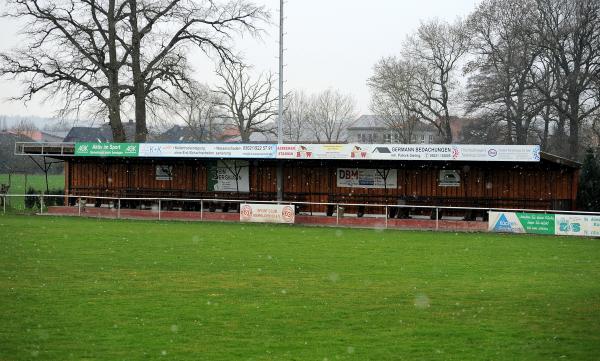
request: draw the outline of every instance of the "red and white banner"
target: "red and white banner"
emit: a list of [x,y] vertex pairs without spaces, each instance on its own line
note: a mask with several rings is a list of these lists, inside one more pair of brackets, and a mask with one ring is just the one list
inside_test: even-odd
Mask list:
[[240,208],[240,222],[252,222],[275,223],[295,223],[295,205],[256,204],[242,204]]

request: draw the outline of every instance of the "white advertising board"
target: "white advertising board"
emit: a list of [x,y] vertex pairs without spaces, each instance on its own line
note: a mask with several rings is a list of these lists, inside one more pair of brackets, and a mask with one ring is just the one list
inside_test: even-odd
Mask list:
[[247,144],[233,143],[217,144],[195,143],[104,143],[100,145],[93,143],[76,143],[76,156],[153,157],[202,158],[241,159],[245,158],[260,159],[337,159],[360,160],[410,160],[455,161],[489,161],[538,162],[540,158],[540,145],[459,145],[437,144],[280,144]]
[[371,169],[349,168],[337,168],[336,176],[337,180],[337,187],[366,188],[382,188],[380,189],[389,188],[397,188],[397,169]]
[[249,163],[245,160],[217,160],[208,165],[208,191],[225,192],[249,192]]
[[593,237],[600,237],[600,216],[586,215],[575,215],[555,214],[555,234],[560,235],[588,236]]
[[161,143],[143,143],[139,145],[139,157],[174,157],[183,158],[187,157],[192,158],[258,158],[275,159],[276,145],[272,144],[221,144],[183,143],[179,144],[175,143],[171,144]]
[[287,144],[277,146],[276,159],[338,159],[361,160],[430,160],[453,161],[507,161],[538,162],[540,158],[540,145],[460,145],[408,144]]
[[295,205],[256,204],[245,203],[240,206],[240,222],[273,223],[295,223]]

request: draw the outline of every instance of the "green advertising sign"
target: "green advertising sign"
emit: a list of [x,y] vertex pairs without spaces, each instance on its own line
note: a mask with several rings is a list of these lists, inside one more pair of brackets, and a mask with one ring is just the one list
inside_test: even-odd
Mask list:
[[544,234],[548,234],[550,235],[555,234],[555,214],[523,213],[516,213],[516,215],[524,229],[526,233]]
[[139,155],[139,143],[97,143],[88,142],[84,143],[75,143],[75,156],[104,156],[127,157],[134,157]]
[[515,233],[527,233],[551,235],[556,234],[555,226],[556,224],[556,219],[555,214],[504,212],[498,212],[490,211],[489,227],[489,231]]

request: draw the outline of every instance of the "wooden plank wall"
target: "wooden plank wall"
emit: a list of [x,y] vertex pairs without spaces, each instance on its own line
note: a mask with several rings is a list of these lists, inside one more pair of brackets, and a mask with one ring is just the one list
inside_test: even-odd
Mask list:
[[[516,203],[510,200],[532,200],[549,203],[554,200],[574,200],[576,189],[576,169],[550,164],[537,164],[526,167],[494,166],[494,168],[478,166],[464,166],[447,169],[458,169],[461,176],[460,187],[439,187],[438,182],[439,168],[425,167],[401,164],[397,171],[397,189],[372,189],[337,187],[336,174],[337,167],[348,167],[344,164],[301,163],[289,164],[284,169],[284,192],[287,200],[313,202],[368,202],[396,204],[399,198],[413,199],[418,198],[453,199],[482,199],[495,200],[494,207],[508,207]],[[155,180],[155,165],[168,163],[164,161],[79,158],[70,161],[66,168],[70,181],[68,186],[74,192],[81,194],[94,190],[114,195],[122,194],[126,188],[130,193],[139,190],[138,196],[176,195],[193,196],[207,192],[207,161],[172,161],[167,164],[173,165],[173,179],[169,181]],[[272,198],[276,192],[276,163],[264,161],[252,161],[250,169],[250,199],[261,199],[258,194],[269,194],[261,198]],[[378,168],[374,165],[363,168]]]
[[68,168],[71,173],[71,188],[82,190],[87,188],[103,190],[117,194],[125,190],[135,193],[135,189],[141,192],[145,190],[167,191],[171,190],[195,192],[205,191],[207,187],[207,174],[206,167],[202,164],[196,164],[185,162],[168,163],[173,166],[173,180],[156,180],[155,173],[156,164],[161,164],[165,162],[137,162],[133,163],[108,160],[101,162],[76,160],[69,162]]

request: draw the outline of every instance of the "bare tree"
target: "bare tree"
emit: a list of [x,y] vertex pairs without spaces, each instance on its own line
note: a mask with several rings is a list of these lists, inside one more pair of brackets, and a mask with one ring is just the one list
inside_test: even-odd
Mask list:
[[336,143],[345,141],[347,127],[356,117],[356,104],[354,98],[350,95],[341,93],[340,91],[332,89],[328,89],[316,95],[311,100],[311,104],[310,127],[314,137],[319,142]]
[[459,62],[469,50],[469,38],[463,22],[458,20],[455,24],[450,24],[437,20],[433,20],[422,24],[414,35],[409,37],[404,47],[404,57],[415,61],[411,66],[413,78],[411,84],[411,98],[413,106],[412,110],[418,114],[420,119],[427,121],[437,128],[446,143],[452,143],[451,120],[451,108],[457,105],[456,90],[458,86],[454,74],[459,66]]
[[535,22],[535,0],[487,0],[480,4],[476,11],[470,17],[468,23],[473,45],[474,60],[468,63],[466,71],[472,74],[469,80],[467,103],[469,112],[495,120],[508,128],[505,141],[509,144],[526,144],[532,134],[534,121],[545,104],[532,83],[530,68],[539,56],[539,50],[535,45],[533,26]]
[[216,94],[206,85],[195,82],[190,82],[189,87],[186,91],[177,91],[167,96],[165,100],[160,103],[163,105],[155,115],[162,127],[172,126],[174,124],[185,124],[187,130],[186,135],[189,139],[202,142],[215,140],[222,129],[221,124],[222,116],[217,106],[218,100]]
[[[586,119],[600,107],[600,103],[595,101],[595,96],[593,92],[594,82],[600,75],[600,3],[596,0],[536,0],[537,10],[536,34],[539,40],[537,44],[543,53],[540,59],[532,68],[532,73],[536,82],[536,86],[543,94],[547,101],[551,103],[559,118],[559,132],[564,125],[568,121],[568,134],[569,155],[574,158],[578,158],[580,151],[580,129]],[[552,77],[553,86],[548,87],[545,77],[548,69]]]
[[307,131],[311,120],[311,105],[309,97],[303,91],[292,91],[285,99],[285,107],[283,117],[283,131],[285,139],[292,142],[299,142],[306,139],[309,136]]
[[38,131],[38,128],[31,120],[27,119],[21,119],[15,124],[11,127],[11,131],[16,134],[28,137],[31,137],[34,132]]
[[0,75],[21,79],[25,88],[24,92],[13,99],[28,100],[42,91],[49,97],[65,98],[64,111],[77,110],[90,103],[100,103],[102,108],[107,109],[110,124],[115,141],[125,141],[125,134],[122,126],[120,104],[122,88],[119,79],[119,73],[126,62],[127,55],[118,50],[119,38],[119,22],[125,18],[125,3],[114,0],[88,0],[84,1],[66,0],[8,0],[8,12],[3,16],[24,19],[26,23],[20,33],[24,40],[22,46],[10,52],[0,54]]
[[412,109],[415,109],[415,103],[411,100],[410,85],[410,78],[413,76],[407,72],[403,62],[394,57],[388,57],[380,60],[374,67],[374,75],[370,77],[367,83],[371,91],[371,110],[382,120],[385,125],[397,135],[401,142],[407,144],[412,143],[413,137],[413,133],[415,126],[418,122],[417,113]]
[[384,101],[384,106],[395,108],[394,112],[401,114],[407,119],[417,118],[422,121],[426,121],[437,128],[444,142],[450,143],[454,140],[451,129],[452,111],[458,104],[458,89],[459,85],[454,75],[459,67],[459,62],[468,51],[469,47],[469,39],[463,22],[459,21],[452,25],[438,20],[434,20],[421,24],[416,33],[408,37],[404,44],[400,58],[392,58],[382,59],[375,68],[375,74],[370,78],[369,85],[374,95],[374,102]]
[[231,62],[235,60],[229,41],[233,34],[248,31],[256,35],[259,30],[256,25],[259,21],[268,19],[268,14],[263,8],[241,0],[233,0],[223,4],[212,1],[200,2],[176,0],[128,0],[129,8],[130,42],[124,45],[131,55],[131,71],[132,79],[130,89],[135,98],[136,141],[145,141],[148,133],[146,117],[147,102],[152,101],[151,94],[155,92],[172,93],[174,88],[184,92],[190,80],[186,54],[189,46],[193,45],[208,53],[215,53],[223,62]]
[[[597,108],[590,116],[591,139],[590,146],[596,148],[600,155],[600,108]],[[593,83],[593,91],[595,94],[595,102],[600,105],[600,75]]]
[[21,79],[27,89],[17,99],[28,100],[34,95],[43,91],[50,97],[65,98],[64,111],[85,109],[100,114],[107,113],[115,141],[125,141],[126,137],[121,123],[122,103],[126,97],[133,95],[136,124],[136,141],[145,141],[147,134],[146,114],[148,102],[162,98],[153,96],[154,92],[172,93],[175,89],[184,90],[190,78],[187,62],[187,49],[193,45],[208,53],[212,53],[227,61],[234,61],[230,40],[235,33],[248,31],[257,34],[256,23],[269,17],[263,8],[242,0],[233,0],[224,3],[177,0],[9,0],[7,16],[26,20],[27,24],[21,32],[26,40],[24,45],[12,52],[0,54],[0,75]]
[[238,129],[242,142],[248,142],[252,133],[258,133],[273,132],[274,127],[271,120],[276,114],[277,97],[274,88],[274,76],[270,73],[260,75],[255,79],[250,78],[249,67],[240,63],[222,63],[217,67],[216,73],[222,84],[217,86],[215,92],[219,96],[216,103],[220,108],[226,121],[234,125]]

